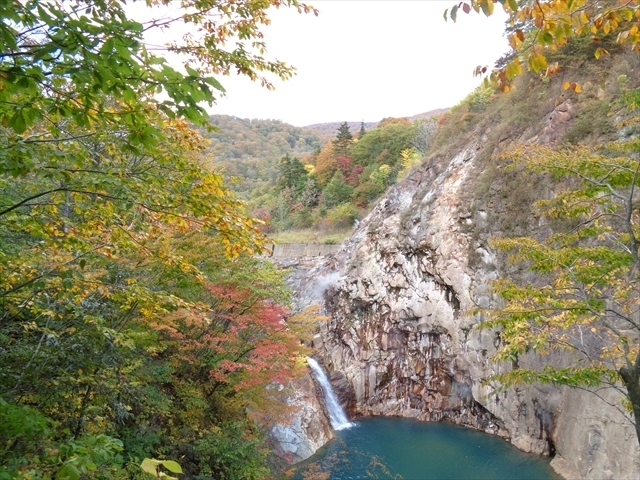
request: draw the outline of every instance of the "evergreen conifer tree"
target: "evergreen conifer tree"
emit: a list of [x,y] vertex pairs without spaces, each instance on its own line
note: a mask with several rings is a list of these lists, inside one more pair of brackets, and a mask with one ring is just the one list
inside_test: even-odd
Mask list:
[[344,121],[341,125],[338,130],[337,139],[333,141],[338,155],[347,156],[348,152],[348,148],[353,141],[353,137],[350,131],[349,127],[348,122]]
[[278,185],[280,189],[290,188],[297,193],[299,193],[303,190],[307,177],[307,171],[297,157],[291,157],[288,153],[280,160],[279,167],[280,176],[278,180]]

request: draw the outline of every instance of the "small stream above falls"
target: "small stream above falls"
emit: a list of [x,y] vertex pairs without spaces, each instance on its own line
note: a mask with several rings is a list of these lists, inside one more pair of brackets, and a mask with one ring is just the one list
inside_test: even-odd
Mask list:
[[500,438],[477,431],[447,423],[423,422],[410,419],[393,417],[372,417],[359,420],[353,427],[336,433],[336,438],[314,455],[295,469],[293,479],[300,480],[307,478],[329,478],[333,480],[374,478],[378,479],[411,480],[445,479],[510,480],[560,480],[549,465],[550,459],[522,452]]

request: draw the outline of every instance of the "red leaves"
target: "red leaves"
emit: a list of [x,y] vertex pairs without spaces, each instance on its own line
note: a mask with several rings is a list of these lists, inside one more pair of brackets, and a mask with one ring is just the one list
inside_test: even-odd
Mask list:
[[359,185],[359,179],[360,175],[365,171],[365,167],[361,165],[355,165],[351,170],[351,172],[345,177],[345,181],[350,185],[356,187]]
[[174,344],[179,356],[174,357],[178,363],[177,368],[183,371],[183,376],[192,378],[204,368],[208,379],[230,386],[237,392],[264,386],[275,381],[284,381],[291,377],[294,367],[294,362],[299,343],[293,334],[287,331],[284,319],[288,312],[286,308],[253,292],[251,288],[234,285],[210,284],[205,287],[211,293],[210,306],[205,323],[190,321],[200,317],[183,312],[174,329],[167,331],[166,340]]
[[339,156],[335,158],[338,167],[342,172],[345,176],[347,176],[350,170],[351,164],[352,162],[350,158],[345,156]]

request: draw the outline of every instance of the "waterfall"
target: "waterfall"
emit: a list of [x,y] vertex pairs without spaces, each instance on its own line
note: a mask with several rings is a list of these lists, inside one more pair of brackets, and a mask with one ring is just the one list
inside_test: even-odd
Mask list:
[[339,404],[335,394],[327,377],[324,371],[316,361],[311,358],[307,358],[307,362],[311,369],[315,378],[321,386],[324,396],[326,410],[329,415],[330,422],[334,430],[340,430],[352,427],[354,425],[349,422],[344,411]]

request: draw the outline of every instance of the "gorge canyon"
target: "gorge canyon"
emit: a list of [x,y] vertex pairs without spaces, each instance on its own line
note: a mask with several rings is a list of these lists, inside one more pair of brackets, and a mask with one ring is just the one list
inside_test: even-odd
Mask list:
[[[491,248],[490,239],[495,235],[543,233],[549,226],[530,212],[533,194],[551,194],[545,179],[501,169],[497,154],[516,142],[556,143],[576,120],[579,107],[570,99],[541,102],[537,126],[517,131],[480,124],[433,154],[407,178],[390,189],[334,255],[281,261],[292,270],[288,278],[295,293],[297,311],[315,303],[321,305],[328,320],[322,323],[313,339],[313,355],[329,374],[334,390],[351,418],[375,415],[400,416],[429,421],[448,421],[503,437],[523,451],[552,456],[552,467],[566,479],[640,479],[640,450],[629,415],[619,410],[621,395],[610,390],[588,391],[550,385],[522,385],[502,390],[486,380],[514,365],[491,361],[501,341],[498,331],[477,329],[483,317],[473,310],[494,308],[500,300],[492,292],[490,284],[509,268],[503,255]],[[540,367],[543,360],[531,353],[519,359],[520,366]],[[601,84],[587,84],[595,96],[611,79],[604,78]],[[300,435],[317,427],[298,424]],[[326,435],[311,442],[315,446],[330,438]],[[328,427],[325,417],[318,425],[323,432]]]

